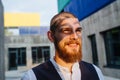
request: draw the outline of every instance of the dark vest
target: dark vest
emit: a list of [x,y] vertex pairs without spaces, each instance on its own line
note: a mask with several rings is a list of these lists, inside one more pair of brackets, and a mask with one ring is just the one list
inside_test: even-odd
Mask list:
[[[34,72],[37,79],[38,80],[62,80],[58,73],[51,62],[52,61],[48,61],[44,63],[39,65],[36,67],[32,68],[33,72]],[[82,61],[78,64],[80,64],[81,74],[81,80],[100,80],[96,71],[93,65],[89,63]]]

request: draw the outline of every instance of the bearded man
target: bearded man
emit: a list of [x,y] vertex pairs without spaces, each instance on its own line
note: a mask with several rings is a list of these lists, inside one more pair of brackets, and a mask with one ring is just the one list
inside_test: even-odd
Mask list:
[[28,71],[22,78],[22,80],[104,80],[100,69],[94,65],[86,62],[84,61],[82,61],[82,28],[80,24],[78,19],[72,14],[68,12],[61,12],[63,13],[56,14],[52,19],[50,25],[50,29],[47,34],[50,41],[54,43],[55,49],[55,54],[54,58],[53,58],[48,61],[33,68]]

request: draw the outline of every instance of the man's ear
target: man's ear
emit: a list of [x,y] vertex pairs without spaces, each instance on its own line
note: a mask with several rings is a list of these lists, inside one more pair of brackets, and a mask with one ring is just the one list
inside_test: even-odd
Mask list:
[[52,42],[54,42],[54,37],[52,32],[50,31],[47,32],[48,39]]

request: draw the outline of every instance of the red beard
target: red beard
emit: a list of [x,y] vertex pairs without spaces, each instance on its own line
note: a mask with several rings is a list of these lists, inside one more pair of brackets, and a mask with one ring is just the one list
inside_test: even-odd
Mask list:
[[56,45],[55,46],[58,52],[58,56],[63,60],[66,62],[71,63],[78,61],[81,61],[82,57],[82,49],[81,45],[82,47],[80,39],[76,40],[67,41],[63,40],[61,41],[57,44],[57,43],[55,43]]

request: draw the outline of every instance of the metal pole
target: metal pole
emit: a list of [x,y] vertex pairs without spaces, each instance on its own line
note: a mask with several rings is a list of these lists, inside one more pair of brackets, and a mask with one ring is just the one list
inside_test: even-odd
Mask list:
[[5,71],[4,64],[5,66],[4,61],[4,24],[3,26],[4,22],[3,13],[3,8],[2,1],[0,0],[0,80],[5,80]]

